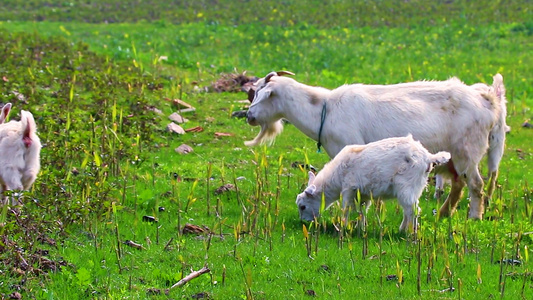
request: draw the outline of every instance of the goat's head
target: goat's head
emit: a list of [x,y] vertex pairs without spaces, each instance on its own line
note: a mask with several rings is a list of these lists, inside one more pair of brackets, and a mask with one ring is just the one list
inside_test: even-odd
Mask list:
[[278,76],[290,75],[294,76],[295,74],[289,71],[279,71],[275,72],[272,72],[263,78],[258,79],[258,80],[251,85],[247,85],[243,90],[248,93],[248,100],[252,103],[254,99],[256,91],[262,88],[269,82],[272,77],[277,75]]
[[272,80],[274,76],[293,75],[293,73],[286,71],[281,71],[277,72],[272,72],[263,78],[259,79],[249,91],[248,90],[249,99],[252,103],[247,114],[247,123],[253,126],[261,126],[261,132],[253,139],[255,140],[245,142],[245,145],[249,146],[253,146],[264,143],[268,141],[272,141],[283,129],[282,120],[282,112],[277,101],[275,101],[275,91],[275,80]]
[[299,214],[301,220],[310,221],[314,220],[319,214],[322,199],[321,194],[322,193],[317,191],[317,187],[313,184],[315,177],[314,172],[309,172],[309,179],[307,188],[303,192],[298,195],[296,199],[296,203],[298,208]]

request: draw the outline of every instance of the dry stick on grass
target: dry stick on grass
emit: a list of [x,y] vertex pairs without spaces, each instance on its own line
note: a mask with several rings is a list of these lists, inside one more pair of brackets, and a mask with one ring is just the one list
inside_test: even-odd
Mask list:
[[211,272],[210,271],[210,269],[206,266],[203,267],[203,268],[197,271],[193,271],[193,272],[182,279],[172,286],[171,287],[170,289],[172,289],[176,287],[182,286],[191,280],[203,274]]

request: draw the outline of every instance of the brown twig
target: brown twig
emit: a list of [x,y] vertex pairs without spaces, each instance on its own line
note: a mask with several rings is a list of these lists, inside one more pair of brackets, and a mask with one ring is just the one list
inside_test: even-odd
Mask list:
[[172,286],[171,287],[170,289],[172,289],[176,287],[182,286],[191,280],[203,274],[211,272],[210,271],[210,269],[206,266],[203,267],[203,268],[197,271],[193,271],[193,272],[182,279]]

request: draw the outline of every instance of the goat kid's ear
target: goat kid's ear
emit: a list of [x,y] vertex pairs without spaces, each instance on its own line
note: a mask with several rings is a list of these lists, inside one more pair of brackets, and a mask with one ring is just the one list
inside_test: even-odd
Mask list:
[[304,191],[304,193],[308,196],[313,196],[313,195],[316,190],[316,186],[312,184],[308,186]]
[[315,174],[311,171],[309,171],[308,174],[309,178],[308,182],[308,186],[312,185],[315,179]]
[[6,103],[2,108],[0,114],[0,124],[4,123],[6,119],[10,112],[12,105],[11,103]]

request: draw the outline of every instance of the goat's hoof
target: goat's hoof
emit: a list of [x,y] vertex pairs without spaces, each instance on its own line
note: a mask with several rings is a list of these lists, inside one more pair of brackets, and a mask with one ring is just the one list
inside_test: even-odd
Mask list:
[[480,213],[470,213],[469,215],[469,219],[477,220],[481,220],[482,218],[482,214]]

